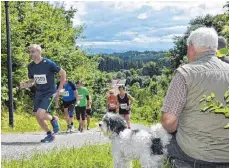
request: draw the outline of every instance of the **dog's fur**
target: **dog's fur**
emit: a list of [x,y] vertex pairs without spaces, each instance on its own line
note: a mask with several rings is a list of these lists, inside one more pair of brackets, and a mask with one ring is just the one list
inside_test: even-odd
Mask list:
[[112,151],[114,163],[114,168],[132,168],[131,160],[139,159],[142,167],[145,168],[158,168],[162,167],[163,163],[163,159],[167,152],[165,147],[169,142],[171,138],[170,133],[169,135],[160,124],[153,125],[150,130],[150,132],[143,130],[132,130],[128,129],[125,120],[120,116],[115,114],[107,113],[103,116],[103,121],[99,122],[99,126],[104,133],[110,137],[112,146]]

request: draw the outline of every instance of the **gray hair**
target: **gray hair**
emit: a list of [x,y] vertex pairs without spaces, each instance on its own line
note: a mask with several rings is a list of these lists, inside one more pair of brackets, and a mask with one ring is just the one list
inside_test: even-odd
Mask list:
[[201,27],[203,28],[199,28],[192,32],[191,33],[187,40],[187,45],[193,44],[194,48],[203,48],[207,50],[212,50],[216,51],[218,47],[218,35],[214,28],[213,28]]
[[227,46],[227,42],[225,38],[221,36],[219,36],[218,39],[218,50],[222,48],[226,48]]

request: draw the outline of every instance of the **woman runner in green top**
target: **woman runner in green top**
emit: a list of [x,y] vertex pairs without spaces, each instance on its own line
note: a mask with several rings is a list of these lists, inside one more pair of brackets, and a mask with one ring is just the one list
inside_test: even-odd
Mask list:
[[78,82],[77,80],[76,86],[77,84],[78,98],[76,112],[76,117],[79,123],[79,131],[82,132],[83,132],[86,116],[86,111],[87,107],[91,106],[90,105],[88,89],[87,88],[83,86],[83,82],[79,80]]

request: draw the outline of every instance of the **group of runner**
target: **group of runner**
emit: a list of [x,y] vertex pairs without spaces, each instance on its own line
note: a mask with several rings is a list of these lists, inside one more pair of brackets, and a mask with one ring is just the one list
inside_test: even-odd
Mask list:
[[[82,81],[77,81],[75,85],[71,80],[66,80],[63,86],[63,90],[59,93],[62,97],[61,107],[62,106],[63,106],[65,119],[66,119],[67,127],[67,132],[74,132],[74,110],[76,113],[76,119],[78,120],[79,124],[78,131],[83,132],[85,124],[85,120],[87,117],[87,130],[89,130],[90,123],[90,119],[92,115],[92,111],[91,108],[92,102],[89,95],[88,89],[84,86]],[[55,106],[56,110],[61,109],[59,105],[59,99],[60,98],[56,97]],[[57,83],[57,88],[59,88],[59,86],[60,82]]]
[[[58,110],[59,106],[59,101],[60,95],[62,98],[66,121],[68,126],[67,131],[73,131],[73,117],[74,109],[76,109],[76,117],[79,123],[79,131],[83,133],[86,117],[88,120],[87,125],[87,129],[89,129],[90,118],[91,112],[91,102],[89,98],[89,94],[87,88],[84,87],[82,81],[77,81],[76,85],[72,82],[67,80],[66,76],[66,72],[61,68],[54,62],[49,59],[42,57],[42,50],[39,44],[33,44],[28,47],[30,57],[32,61],[28,66],[28,76],[29,80],[24,82],[20,82],[20,88],[30,88],[34,86],[36,89],[34,99],[34,105],[33,110],[35,114],[38,123],[42,129],[46,131],[47,135],[41,142],[52,142],[55,138],[55,134],[60,130],[58,118],[57,116],[52,115],[51,110],[52,105],[55,100],[55,106]],[[56,88],[55,77],[56,72],[58,74],[60,79]],[[51,131],[46,121],[50,121],[53,128]],[[86,110],[87,112],[88,115],[86,115]]]
[[131,128],[130,123],[131,106],[132,106],[134,100],[132,96],[129,95],[126,91],[125,86],[122,85],[118,87],[119,93],[118,95],[115,95],[115,92],[112,90],[109,91],[109,94],[107,98],[107,109],[109,112],[118,113],[126,120],[128,128],[130,129]]
[[[28,66],[28,76],[29,80],[24,82],[20,82],[20,88],[30,88],[35,86],[35,91],[33,111],[34,111],[37,121],[41,128],[46,131],[47,135],[41,142],[52,142],[55,138],[55,134],[60,130],[59,121],[58,117],[50,113],[52,105],[55,100],[55,108],[60,110],[59,102],[60,96],[62,100],[62,105],[64,109],[64,113],[67,124],[67,132],[71,132],[74,131],[73,116],[75,110],[77,119],[79,123],[78,131],[82,132],[84,131],[85,121],[87,118],[87,129],[89,129],[90,121],[92,114],[91,106],[92,102],[87,88],[84,86],[82,81],[80,80],[75,83],[67,79],[65,71],[54,62],[52,60],[42,57],[42,50],[39,44],[33,44],[28,47],[30,57],[32,61]],[[120,86],[119,89],[120,93],[116,96],[115,96],[113,91],[110,91],[107,104],[108,106],[108,111],[116,113],[117,112],[127,120],[128,128],[130,128],[130,110],[133,103],[133,99],[130,95],[126,93],[124,86]],[[55,80],[55,74],[58,73],[59,77],[59,81],[56,85]],[[51,131],[46,121],[50,121],[53,128]]]

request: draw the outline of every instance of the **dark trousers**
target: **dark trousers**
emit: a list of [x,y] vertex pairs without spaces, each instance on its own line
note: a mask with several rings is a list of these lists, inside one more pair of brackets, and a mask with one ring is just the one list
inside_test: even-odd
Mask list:
[[175,136],[175,134],[174,134],[172,139],[170,143],[167,147],[168,153],[168,157],[170,162],[172,166],[172,168],[229,168],[229,163],[218,163],[206,162],[201,160],[197,160],[193,158],[190,157],[183,152],[177,143]]

